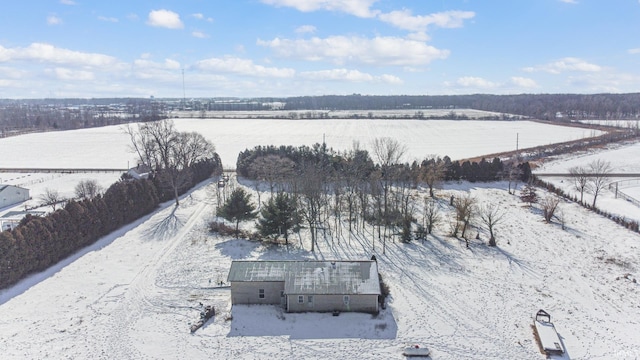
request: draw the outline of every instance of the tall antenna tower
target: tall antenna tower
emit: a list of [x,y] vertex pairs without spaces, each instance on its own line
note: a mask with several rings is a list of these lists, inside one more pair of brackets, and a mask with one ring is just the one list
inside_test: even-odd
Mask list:
[[183,110],[185,110],[186,106],[186,98],[185,83],[184,72],[184,68],[180,70],[182,70],[182,75],[183,99]]

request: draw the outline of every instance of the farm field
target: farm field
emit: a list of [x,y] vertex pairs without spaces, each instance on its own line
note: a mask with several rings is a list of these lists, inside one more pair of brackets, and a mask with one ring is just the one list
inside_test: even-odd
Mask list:
[[[390,137],[401,140],[407,147],[406,161],[421,160],[432,154],[443,156],[448,155],[452,160],[494,153],[529,147],[579,139],[592,136],[600,133],[584,129],[549,125],[528,121],[463,121],[429,120],[283,120],[263,119],[173,119],[179,131],[197,131],[214,143],[225,167],[234,169],[239,151],[259,145],[311,145],[325,141],[330,148],[344,151],[352,148],[355,141],[363,148],[368,149],[373,139],[383,137]],[[0,139],[0,153],[29,154],[25,156],[4,158],[0,163],[0,167],[103,168],[124,168],[136,166],[136,156],[129,150],[130,140],[120,125],[98,128],[23,135],[23,136]]]
[[[640,357],[640,307],[635,300],[639,297],[640,236],[574,204],[561,202],[566,230],[557,223],[545,224],[536,206],[531,208],[506,191],[506,183],[475,184],[463,183],[445,184],[438,194],[443,215],[451,217],[447,199],[468,192],[481,203],[498,203],[507,213],[497,231],[498,248],[487,247],[488,233],[480,227],[474,230],[469,250],[463,241],[448,236],[447,220],[426,241],[388,242],[384,254],[379,241],[367,231],[320,238],[316,252],[310,252],[309,238],[304,232],[288,248],[218,236],[207,231],[207,224],[216,217],[215,178],[185,195],[175,213],[171,201],[150,215],[106,237],[44,273],[36,275],[0,293],[0,344],[3,359],[48,358],[152,358],[323,359],[330,358],[401,359],[404,346],[419,343],[432,349],[432,359],[545,359],[536,346],[530,324],[537,309],[549,311],[568,352],[567,359],[632,359]],[[367,259],[375,254],[391,292],[386,309],[376,316],[365,314],[287,314],[271,306],[229,306],[229,288],[214,286],[225,279],[232,259]],[[52,158],[30,138],[0,139],[0,149],[8,149],[5,139],[22,151],[24,161],[32,167],[66,167],[70,164],[93,164],[83,155],[103,143],[104,149],[94,151],[95,158],[120,163],[133,160],[117,127],[45,134],[42,143],[58,145],[58,154],[77,154],[78,160]],[[223,154],[260,144],[279,144],[277,134],[288,134],[292,146],[322,141],[294,142],[316,138],[302,129],[290,129],[292,121],[228,120],[238,133],[229,137],[242,144],[225,139],[218,123],[218,136],[201,120],[175,120],[179,130],[203,130]],[[460,143],[449,137],[450,149],[470,152],[468,156],[500,151],[501,141],[526,129],[518,126],[543,126],[535,123],[519,122],[473,125],[480,122],[453,122],[444,124],[442,134],[454,134]],[[640,153],[640,144],[629,144],[611,149],[559,158],[544,164],[544,169],[561,169],[595,158],[607,159],[616,167],[630,167]],[[34,194],[49,186],[73,191],[77,178],[99,176],[104,187],[116,179],[93,173],[66,177],[20,178],[15,181],[29,181]],[[305,129],[324,133],[329,144],[340,135],[345,149],[364,131],[359,119],[355,124],[335,124],[342,132],[323,132],[329,125],[305,124]],[[409,153],[417,158],[433,153],[452,156],[443,135],[433,137],[446,152],[426,151],[417,135],[406,139]],[[192,336],[188,326],[198,318],[200,303],[216,305],[217,315]],[[380,129],[369,130],[366,142],[378,136],[408,133],[421,126],[410,122],[397,128],[383,124]],[[540,140],[536,145],[582,137],[582,129],[569,129],[562,140]],[[493,143],[476,141],[480,130],[496,135]],[[240,135],[238,121],[255,134]],[[546,139],[566,129],[549,127]],[[619,201],[606,194],[598,202]],[[438,133],[432,126],[427,133]],[[416,196],[427,194],[423,188]]]

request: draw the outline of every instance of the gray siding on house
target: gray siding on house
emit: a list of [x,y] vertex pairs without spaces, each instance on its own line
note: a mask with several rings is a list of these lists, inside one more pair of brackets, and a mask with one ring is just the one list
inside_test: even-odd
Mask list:
[[[334,311],[347,312],[359,312],[378,313],[378,295],[345,295],[343,294],[329,295],[324,294],[320,295],[311,295],[313,298],[312,302],[309,302],[309,295],[291,294],[287,294],[287,312],[305,312],[309,311],[322,312],[330,312]],[[299,296],[303,296],[303,302],[299,303]],[[345,302],[344,296],[349,296],[348,302]]]
[[[279,305],[283,302],[282,294],[284,290],[284,282],[261,282],[231,282],[231,296],[232,304],[272,304]],[[264,289],[264,298],[260,297],[260,289]]]

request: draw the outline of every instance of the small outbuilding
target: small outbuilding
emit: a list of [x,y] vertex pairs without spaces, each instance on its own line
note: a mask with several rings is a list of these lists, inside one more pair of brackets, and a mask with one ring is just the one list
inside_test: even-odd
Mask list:
[[30,199],[29,189],[24,188],[12,185],[0,185],[0,209],[8,206],[17,204]]
[[231,296],[232,304],[270,304],[283,306],[287,312],[355,312],[378,313],[381,290],[376,260],[367,260],[363,261],[233,261],[229,272],[228,281],[231,285]]
[[143,179],[147,179],[150,177],[151,173],[151,169],[149,166],[142,164],[138,164],[137,166],[130,169],[129,169],[127,173],[133,178],[138,180]]

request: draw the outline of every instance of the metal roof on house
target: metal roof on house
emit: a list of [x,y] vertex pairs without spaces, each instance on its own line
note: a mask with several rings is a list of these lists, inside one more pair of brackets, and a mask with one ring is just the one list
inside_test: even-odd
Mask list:
[[283,281],[285,294],[380,294],[380,286],[376,261],[366,260],[368,261],[233,261],[230,270],[228,278],[228,282],[260,282]]

